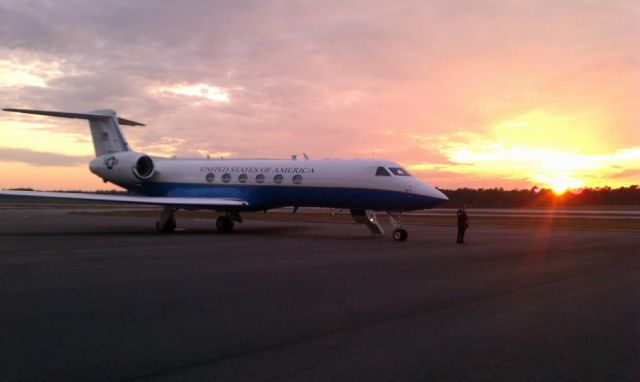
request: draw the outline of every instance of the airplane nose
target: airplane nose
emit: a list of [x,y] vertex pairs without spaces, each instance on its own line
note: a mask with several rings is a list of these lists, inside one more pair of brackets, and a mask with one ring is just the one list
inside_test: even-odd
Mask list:
[[434,197],[441,199],[444,201],[448,201],[449,200],[447,196],[445,194],[438,190],[434,188],[435,193]]
[[431,198],[437,199],[443,202],[447,201],[449,200],[447,196],[445,194],[438,190],[434,187],[427,184],[423,183],[421,188],[422,190],[422,194]]

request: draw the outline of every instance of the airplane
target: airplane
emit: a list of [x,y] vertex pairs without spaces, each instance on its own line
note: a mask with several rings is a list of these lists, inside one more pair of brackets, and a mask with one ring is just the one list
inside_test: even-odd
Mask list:
[[289,159],[184,159],[154,157],[131,149],[120,129],[120,125],[141,126],[145,124],[118,117],[114,110],[103,109],[82,113],[6,108],[3,111],[88,120],[96,156],[89,164],[90,171],[99,177],[129,191],[127,195],[110,195],[75,193],[1,190],[0,195],[43,198],[83,200],[87,201],[155,205],[163,207],[155,228],[161,233],[172,233],[176,227],[175,212],[180,209],[193,210],[213,210],[224,213],[216,219],[216,228],[222,232],[232,232],[235,222],[242,223],[241,213],[293,206],[295,212],[300,207],[318,207],[348,209],[356,222],[366,225],[373,235],[383,235],[384,231],[377,219],[376,211],[387,211],[393,230],[392,237],[394,241],[405,241],[409,235],[402,225],[401,212],[433,208],[449,199],[434,187],[412,176],[398,164],[385,160],[311,160],[305,155],[305,160]]

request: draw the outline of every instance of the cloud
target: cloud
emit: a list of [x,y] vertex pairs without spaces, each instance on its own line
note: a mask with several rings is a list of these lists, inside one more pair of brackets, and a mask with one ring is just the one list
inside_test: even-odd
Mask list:
[[0,162],[17,162],[39,166],[75,166],[81,164],[86,165],[93,158],[89,157],[64,155],[56,153],[36,151],[25,149],[10,148],[4,147],[0,147]]
[[629,179],[636,184],[640,183],[640,168],[631,168],[633,169],[629,169],[614,173],[609,176],[612,178],[618,179],[623,178],[627,178]]
[[206,84],[200,83],[198,84],[180,84],[150,89],[153,94],[163,96],[185,96],[194,99],[201,99],[209,101],[226,103],[230,102],[228,91],[215,86],[213,86]]
[[[0,94],[0,105],[84,112],[100,108],[115,108],[123,117],[146,123],[148,127],[123,129],[131,144],[138,149],[172,153],[181,156],[207,152],[256,157],[287,157],[290,153],[306,151],[313,157],[384,157],[408,165],[445,164],[450,160],[442,148],[416,136],[455,142],[462,132],[487,137],[496,123],[538,111],[561,118],[573,116],[571,124],[555,131],[600,142],[609,153],[640,144],[637,132],[640,110],[635,106],[640,86],[640,50],[636,49],[639,26],[634,0],[605,4],[594,2],[482,1],[335,2],[223,1],[154,1],[152,8],[144,2],[118,2],[98,0],[86,4],[74,2],[12,2],[0,4],[0,57],[10,64],[0,64],[0,75],[13,78]],[[65,132],[80,129],[51,120]],[[17,84],[13,74],[22,73],[25,80]],[[584,149],[576,139],[574,149]]]

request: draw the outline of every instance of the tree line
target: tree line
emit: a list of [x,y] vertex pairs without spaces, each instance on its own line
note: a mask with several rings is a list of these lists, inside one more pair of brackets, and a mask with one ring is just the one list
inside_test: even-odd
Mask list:
[[[640,188],[637,184],[627,187],[613,188],[609,187],[585,188],[578,191],[567,191],[559,196],[549,189],[540,188],[506,190],[502,188],[483,188],[475,189],[471,188],[445,189],[440,189],[450,200],[438,206],[444,208],[458,208],[463,205],[474,208],[506,208],[539,207],[580,206],[625,205],[635,205],[640,206]],[[127,194],[127,191],[119,190],[100,190],[93,193],[106,194]],[[34,191],[30,188],[20,188],[14,190],[21,190]],[[60,190],[64,192],[87,192],[85,191],[78,191]]]
[[506,190],[502,188],[481,188],[477,189],[469,188],[460,188],[453,190],[439,189],[448,196],[449,201],[439,206],[445,208],[458,208],[464,204],[468,207],[483,208],[549,207],[565,206],[640,205],[640,189],[638,185],[632,185],[628,187],[613,188],[609,187],[586,188],[567,192],[559,195],[548,189],[540,189],[536,187],[529,189]]

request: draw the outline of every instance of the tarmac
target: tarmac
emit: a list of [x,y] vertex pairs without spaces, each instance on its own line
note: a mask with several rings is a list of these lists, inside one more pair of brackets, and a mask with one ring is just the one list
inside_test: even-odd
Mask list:
[[634,232],[483,228],[471,226],[464,246],[455,244],[455,227],[409,226],[408,242],[393,242],[389,236],[372,238],[364,226],[349,224],[246,222],[230,234],[216,233],[213,220],[178,219],[179,231],[169,235],[157,234],[151,218],[75,215],[64,209],[4,209],[0,210],[0,377],[3,381],[348,381],[507,380],[540,381],[591,380],[640,381],[640,233]]

